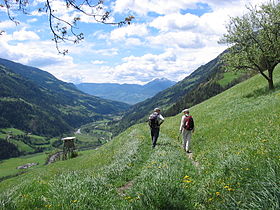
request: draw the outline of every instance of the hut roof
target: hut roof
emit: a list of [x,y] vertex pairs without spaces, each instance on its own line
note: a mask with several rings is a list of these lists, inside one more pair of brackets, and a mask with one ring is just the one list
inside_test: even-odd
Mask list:
[[63,141],[73,140],[77,138],[75,137],[66,137],[61,139]]

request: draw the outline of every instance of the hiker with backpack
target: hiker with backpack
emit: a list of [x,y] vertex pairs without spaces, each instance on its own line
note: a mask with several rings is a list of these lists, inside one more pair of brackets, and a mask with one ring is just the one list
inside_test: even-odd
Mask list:
[[159,108],[155,108],[153,113],[150,115],[148,120],[151,132],[152,144],[152,148],[155,148],[159,134],[160,129],[160,125],[164,122],[164,118],[163,117],[160,113],[160,109]]
[[190,114],[189,109],[185,109],[182,111],[184,114],[181,119],[181,122],[179,130],[182,135],[183,143],[182,141],[184,150],[188,153],[191,153],[190,149],[191,143],[191,138],[192,134],[194,131],[194,121],[191,115]]

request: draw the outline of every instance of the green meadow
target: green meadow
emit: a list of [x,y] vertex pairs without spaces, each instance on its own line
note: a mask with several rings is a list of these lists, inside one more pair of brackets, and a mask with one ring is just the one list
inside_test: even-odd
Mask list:
[[[33,166],[31,170],[36,169],[34,168],[42,167],[42,166],[46,161],[46,155],[43,153],[38,153],[36,154],[28,155],[15,158],[11,158],[7,160],[2,160],[0,163],[0,180],[19,175],[30,171],[30,169],[22,169],[20,170],[16,168],[19,166],[21,166],[26,164],[27,163],[38,163],[38,165],[37,166]],[[1,181],[0,184],[1,186]]]
[[[196,127],[192,142],[192,156],[188,156],[181,147],[181,139],[178,138],[181,113],[176,116],[167,118],[161,129],[158,145],[155,149],[151,149],[151,143],[149,129],[147,124],[138,124],[131,127],[98,149],[79,152],[79,156],[73,159],[56,162],[52,164],[28,169],[24,174],[4,180],[0,184],[0,208],[5,209],[227,209],[280,209],[280,143],[280,70],[279,65],[274,74],[274,79],[276,88],[273,92],[268,90],[266,81],[258,75],[202,103],[190,108],[195,121]],[[0,163],[1,171],[8,167]]]

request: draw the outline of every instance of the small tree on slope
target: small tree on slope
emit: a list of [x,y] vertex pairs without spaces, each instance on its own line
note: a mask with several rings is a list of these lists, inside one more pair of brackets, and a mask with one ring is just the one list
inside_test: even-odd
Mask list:
[[220,41],[220,43],[226,43],[230,45],[229,52],[223,56],[223,60],[225,63],[225,67],[228,70],[241,70],[256,71],[262,75],[267,80],[269,85],[269,89],[274,89],[273,78],[273,72],[278,63],[280,63],[280,0],[276,0],[262,5],[258,8],[254,7],[248,7],[249,13],[240,17],[232,17],[227,27],[227,32]]

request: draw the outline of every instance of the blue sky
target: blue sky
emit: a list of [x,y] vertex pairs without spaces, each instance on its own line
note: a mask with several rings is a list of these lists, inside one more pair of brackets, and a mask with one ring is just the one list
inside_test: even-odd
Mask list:
[[[135,16],[134,23],[120,27],[109,25],[97,24],[92,18],[79,14],[81,21],[78,25],[78,31],[85,33],[85,40],[79,44],[65,43],[60,45],[60,49],[68,49],[69,53],[65,56],[58,54],[49,29],[46,15],[35,11],[44,0],[30,1],[28,8],[29,15],[23,15],[14,11],[15,18],[19,20],[20,24],[16,26],[13,22],[8,19],[4,9],[0,7],[0,30],[6,31],[0,37],[0,57],[43,69],[49,72],[63,81],[76,83],[87,82],[132,83],[143,84],[157,78],[165,78],[176,81],[182,80],[201,65],[206,63],[225,50],[227,46],[216,43],[226,31],[226,26],[230,16],[239,16],[246,12],[245,5],[265,3],[266,0],[180,0],[173,1],[169,0],[125,0],[105,1],[106,5],[112,12],[111,21],[121,20],[129,15]],[[52,4],[56,6],[58,16],[69,21],[75,11],[66,10],[61,0],[51,0]]]

